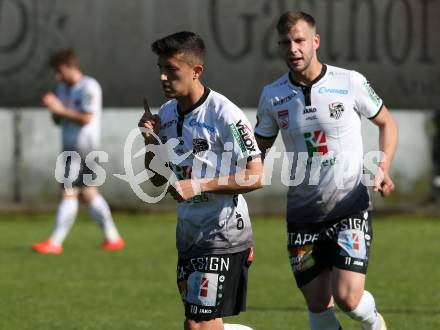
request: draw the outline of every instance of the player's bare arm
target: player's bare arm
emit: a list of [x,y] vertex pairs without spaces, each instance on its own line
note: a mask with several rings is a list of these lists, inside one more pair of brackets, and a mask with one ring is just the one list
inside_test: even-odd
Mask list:
[[54,118],[64,118],[71,121],[84,125],[88,124],[92,119],[92,113],[85,113],[73,110],[73,109],[66,108],[57,96],[51,92],[44,94],[42,100],[43,105],[47,107],[51,112]]
[[263,167],[260,157],[247,162],[246,168],[240,172],[228,176],[205,179],[196,179],[198,180],[191,179],[179,180],[176,184],[176,189],[181,199],[186,200],[190,199],[202,192],[206,192],[222,194],[240,194],[249,192],[263,187],[264,183]]
[[389,175],[389,171],[397,145],[398,135],[398,128],[396,122],[387,108],[384,105],[380,112],[376,117],[372,119],[372,122],[379,127],[379,148],[385,155],[385,159],[381,161],[379,167],[383,172],[376,175],[374,189],[375,192],[379,192],[384,197],[389,196],[394,189],[394,184]]
[[268,149],[270,149],[273,145],[276,139],[276,137],[270,138],[262,138],[255,134],[255,139],[259,148],[261,152],[262,161],[264,161],[267,150]]

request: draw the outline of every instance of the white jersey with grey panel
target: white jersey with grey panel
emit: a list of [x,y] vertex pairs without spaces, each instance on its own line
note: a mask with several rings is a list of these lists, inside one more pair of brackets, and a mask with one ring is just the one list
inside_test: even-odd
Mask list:
[[370,200],[367,188],[361,181],[363,173],[363,146],[361,132],[361,115],[371,119],[378,115],[383,104],[366,79],[358,72],[327,65],[323,65],[322,73],[307,87],[300,85],[287,73],[272,83],[264,87],[260,100],[257,115],[256,136],[263,139],[276,137],[280,131],[287,152],[292,153],[286,157],[292,160],[287,205],[287,221],[301,223],[326,221],[349,215],[370,208]]
[[83,157],[91,151],[96,150],[99,146],[102,105],[102,92],[99,83],[94,79],[88,76],[83,76],[81,80],[75,84],[71,86],[64,83],[58,83],[56,90],[56,94],[60,99],[64,106],[75,111],[94,114],[89,124],[84,125],[65,119],[61,119],[63,151],[77,151]]
[[[216,92],[205,88],[204,94],[200,101],[182,115],[175,99],[164,104],[159,111],[161,126],[159,135],[163,144],[172,139],[179,139],[179,144],[172,150],[178,155],[188,155],[184,160],[177,164],[170,165],[178,180],[185,179],[209,178],[234,174],[240,167],[244,168],[247,161],[255,157],[259,157],[260,153],[254,138],[252,127],[243,112],[227,98]],[[177,211],[176,243],[180,259],[209,254],[220,254],[241,252],[253,245],[251,225],[246,202],[241,194],[221,194],[204,192],[189,200],[178,204]]]

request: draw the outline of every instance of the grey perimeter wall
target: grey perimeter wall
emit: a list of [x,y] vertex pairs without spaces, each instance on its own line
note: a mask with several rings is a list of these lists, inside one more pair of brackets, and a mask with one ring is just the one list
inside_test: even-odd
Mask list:
[[[12,111],[0,108],[0,142],[1,146],[0,169],[0,206],[16,203],[30,209],[53,204],[57,201],[59,186],[54,177],[56,162],[60,149],[60,131],[52,123],[48,112],[38,108],[16,109]],[[420,112],[400,110],[393,110],[393,114],[398,122],[400,130],[400,139],[391,174],[396,183],[396,192],[393,197],[385,200],[375,195],[373,199],[376,208],[387,210],[392,209],[406,209],[418,205],[429,194],[431,170],[431,143],[430,132],[432,113],[425,111]],[[108,108],[104,111],[103,122],[102,149],[109,154],[109,161],[103,164],[107,177],[100,190],[114,208],[139,210],[173,210],[174,201],[166,199],[157,204],[148,204],[139,199],[130,187],[128,183],[114,176],[114,174],[124,174],[124,144],[130,131],[136,127],[139,117],[142,113],[141,109],[124,109]],[[272,184],[259,191],[253,192],[247,195],[251,211],[259,213],[283,213],[285,206],[285,194],[287,189],[281,182],[281,162],[277,161],[272,176]],[[376,127],[367,120],[363,120],[364,151],[377,150],[378,134]],[[142,147],[142,140],[138,137],[126,158],[132,161],[135,175],[142,170],[142,157],[132,160],[132,155]],[[246,114],[254,125],[255,109],[247,109]],[[141,185],[145,192],[152,193],[152,187],[148,183]],[[276,145],[277,150],[284,150],[278,138]]]
[[53,74],[48,65],[49,55],[59,48],[74,47],[80,56],[84,71],[93,76],[103,85],[105,107],[136,107],[142,99],[142,95],[148,95],[151,106],[159,106],[164,101],[158,80],[156,58],[150,50],[150,44],[155,40],[168,34],[183,30],[195,31],[203,37],[207,46],[206,68],[203,78],[207,85],[222,93],[242,107],[256,107],[262,87],[283,73],[285,66],[278,58],[275,25],[280,14],[289,9],[305,10],[316,17],[321,40],[319,55],[323,62],[360,71],[367,77],[390,109],[430,109],[438,107],[440,91],[440,19],[440,0],[186,0],[71,0],[1,0],[0,5],[0,106],[39,106],[41,94],[54,86]]

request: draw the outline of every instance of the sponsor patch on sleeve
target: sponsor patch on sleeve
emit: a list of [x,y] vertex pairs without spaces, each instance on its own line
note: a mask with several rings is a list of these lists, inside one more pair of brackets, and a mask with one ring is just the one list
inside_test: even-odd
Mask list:
[[252,153],[252,152],[256,152],[255,141],[253,136],[252,129],[245,123],[241,119],[234,124],[230,124],[229,126],[231,130],[233,136],[235,140],[238,144],[243,154],[248,155]]
[[363,85],[371,99],[375,105],[375,106],[379,106],[381,102],[381,100],[379,96],[376,93],[369,82],[367,81],[365,81]]

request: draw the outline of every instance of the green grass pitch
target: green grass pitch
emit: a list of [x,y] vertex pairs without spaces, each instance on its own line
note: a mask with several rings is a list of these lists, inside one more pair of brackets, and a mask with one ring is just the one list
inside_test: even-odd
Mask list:
[[[52,227],[53,215],[0,215],[0,330],[42,329],[86,330],[157,329],[182,329],[183,312],[175,281],[176,254],[174,241],[175,220],[172,214],[129,215],[117,213],[115,218],[127,244],[125,251],[107,252],[98,249],[101,239],[100,232],[86,214],[81,214],[65,244],[65,252],[59,256],[39,255],[31,252],[30,245],[47,237]],[[379,309],[387,320],[389,329],[440,329],[440,268],[438,264],[440,228],[440,219],[396,217],[373,219],[374,237],[366,288],[374,294]],[[247,324],[255,329],[282,330],[308,329],[307,316],[302,297],[296,287],[290,269],[285,248],[284,221],[274,218],[255,218],[253,222],[255,241],[255,259],[250,271],[248,310],[237,317],[228,318],[225,322]],[[360,328],[342,313],[337,313],[345,330]]]

